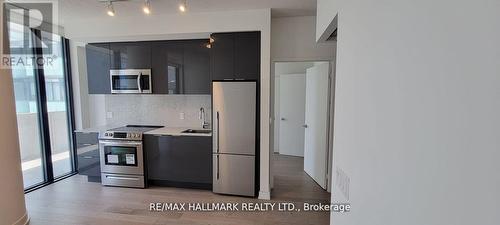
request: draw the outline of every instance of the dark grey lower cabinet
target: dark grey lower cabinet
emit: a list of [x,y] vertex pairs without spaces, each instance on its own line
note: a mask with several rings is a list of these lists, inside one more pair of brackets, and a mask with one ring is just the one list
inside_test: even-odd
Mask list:
[[144,144],[146,159],[148,183],[152,185],[180,187],[192,188],[211,189],[212,185],[212,138],[205,136],[170,136],[144,135]]
[[98,141],[98,133],[96,132],[87,133],[81,132],[75,132],[77,151],[77,170],[80,175],[85,175],[88,177],[88,181],[95,182],[100,182],[101,172],[100,167],[100,163]]

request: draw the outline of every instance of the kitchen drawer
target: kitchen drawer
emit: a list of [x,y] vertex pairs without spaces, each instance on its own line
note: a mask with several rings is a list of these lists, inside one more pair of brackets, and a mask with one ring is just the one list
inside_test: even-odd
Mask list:
[[78,164],[78,173],[82,175],[93,176],[100,176],[100,161],[99,150],[96,146],[96,148],[89,150],[85,152],[79,152],[77,156]]
[[98,133],[96,132],[84,133],[86,132],[75,132],[76,144],[77,148],[79,148],[98,144]]

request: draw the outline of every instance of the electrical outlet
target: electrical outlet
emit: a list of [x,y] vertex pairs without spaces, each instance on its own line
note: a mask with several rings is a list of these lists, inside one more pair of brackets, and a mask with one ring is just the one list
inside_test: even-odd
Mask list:
[[185,114],[186,113],[183,112],[179,113],[179,118],[180,120],[184,120],[185,118]]
[[113,112],[106,112],[106,118],[108,119],[112,119],[113,117]]
[[347,200],[349,200],[349,193],[350,179],[343,170],[338,167],[336,167],[336,176],[335,182],[336,180],[336,185],[339,189],[346,199]]

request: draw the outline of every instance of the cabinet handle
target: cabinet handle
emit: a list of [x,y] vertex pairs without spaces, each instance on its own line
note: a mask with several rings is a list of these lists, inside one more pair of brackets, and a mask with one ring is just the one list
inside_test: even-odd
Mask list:
[[86,143],[88,144],[83,144],[83,146],[90,146],[94,144],[92,144]]
[[85,156],[82,158],[88,159],[92,159],[94,157],[89,156]]

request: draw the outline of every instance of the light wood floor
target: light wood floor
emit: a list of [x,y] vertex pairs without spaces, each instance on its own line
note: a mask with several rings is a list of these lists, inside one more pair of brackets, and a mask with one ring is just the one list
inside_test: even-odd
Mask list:
[[149,203],[155,202],[294,202],[301,206],[303,202],[316,203],[328,203],[331,195],[323,190],[309,177],[303,171],[303,158],[275,155],[274,168],[275,174],[274,187],[271,201],[266,201],[255,199],[214,194],[210,191],[161,187],[151,187],[147,189],[104,187],[97,183],[88,183],[85,177],[77,175],[27,194],[26,202],[32,225],[47,224],[54,225],[87,224],[133,225],[152,224],[200,224],[227,225],[231,224],[240,225],[304,225],[309,224],[314,225],[329,224],[329,212],[281,212],[277,211],[257,212],[189,212],[149,212]]

